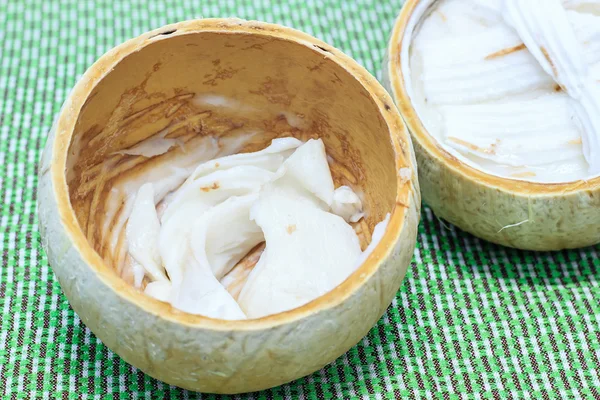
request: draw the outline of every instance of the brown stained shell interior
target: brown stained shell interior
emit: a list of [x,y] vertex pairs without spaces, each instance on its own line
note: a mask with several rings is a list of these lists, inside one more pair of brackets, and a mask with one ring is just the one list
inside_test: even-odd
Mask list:
[[[294,136],[300,139],[323,138],[336,186],[349,185],[361,194],[367,215],[355,227],[364,248],[375,225],[394,209],[397,190],[395,157],[388,127],[371,95],[355,77],[334,60],[327,48],[259,33],[197,31],[165,36],[158,40],[148,39],[146,45],[123,58],[92,90],[79,114],[72,137],[67,158],[67,180],[71,204],[81,228],[92,246],[112,269],[119,270],[120,259],[109,246],[105,227],[114,228],[114,215],[107,221],[106,198],[118,182],[132,179],[150,169],[163,167],[187,152],[194,151],[205,137],[211,136],[219,141],[253,132],[259,132],[245,142],[241,152],[257,151],[265,147],[276,137]],[[166,138],[178,138],[178,144],[165,153],[152,157],[118,153],[166,132]],[[197,101],[204,94],[229,99],[235,107],[215,107]]]

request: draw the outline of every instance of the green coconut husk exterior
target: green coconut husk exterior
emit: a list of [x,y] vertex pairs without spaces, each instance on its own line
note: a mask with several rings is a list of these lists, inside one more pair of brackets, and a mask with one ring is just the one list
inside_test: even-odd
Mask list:
[[418,164],[419,179],[423,201],[431,207],[435,215],[480,238],[505,246],[528,250],[556,250],[588,246],[600,243],[600,178],[553,184],[529,182],[495,176],[480,171],[460,161],[444,150],[427,131],[412,104],[404,82],[411,77],[404,76],[401,67],[403,46],[410,45],[405,38],[413,33],[408,31],[411,21],[420,20],[426,7],[417,7],[425,1],[408,0],[403,7],[393,29],[384,63],[384,84],[396,102],[411,134]]
[[[81,319],[103,343],[127,362],[166,383],[197,391],[217,393],[240,393],[273,387],[309,374],[330,363],[357,343],[379,319],[395,296],[412,258],[420,212],[420,197],[413,152],[408,133],[388,94],[367,71],[341,52],[308,35],[276,25],[230,19],[205,19],[170,25],[126,42],[104,55],[85,73],[66,101],[47,141],[39,172],[38,208],[42,241],[50,263],[70,304]],[[100,116],[123,110],[123,93],[140,74],[144,80],[144,90],[172,94],[170,85],[177,83],[177,90],[231,90],[261,106],[282,105],[320,123],[312,126],[314,134],[323,138],[327,150],[338,155],[361,176],[358,186],[364,194],[368,211],[367,224],[370,229],[389,212],[390,218],[386,232],[371,255],[348,279],[330,292],[297,309],[255,320],[223,321],[185,313],[145,295],[124,281],[100,256],[91,243],[96,227],[91,222],[100,211],[73,201],[84,182],[78,182],[77,167],[102,157],[103,147],[83,149],[76,163],[67,162],[76,155],[69,150],[74,137],[96,131],[87,127],[106,123]],[[244,64],[240,70],[227,69],[228,56]],[[206,55],[220,54],[219,62]],[[203,57],[196,57],[192,51],[205,52]],[[116,130],[110,135],[124,135],[123,130]],[[271,79],[266,73],[276,75],[279,80]],[[75,176],[68,183],[67,172]],[[327,100],[329,105],[323,106],[319,100]]]

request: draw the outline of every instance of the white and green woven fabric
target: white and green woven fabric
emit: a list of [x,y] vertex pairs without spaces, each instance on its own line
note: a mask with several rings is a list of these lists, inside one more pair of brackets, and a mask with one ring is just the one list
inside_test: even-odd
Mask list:
[[[168,23],[200,17],[237,17],[278,23],[303,30],[345,51],[380,79],[380,68],[387,39],[402,2],[398,0],[224,0],[114,1],[0,0],[0,311],[0,399],[35,398],[104,399],[188,398],[209,399],[217,396],[186,392],[153,379],[127,364],[105,347],[82,323],[70,307],[50,269],[40,243],[35,210],[38,160],[51,124],[76,79],[104,52],[129,38]],[[452,399],[543,398],[600,398],[600,268],[599,247],[553,253],[522,252],[488,244],[438,221],[425,205],[413,263],[401,290],[383,318],[358,345],[338,360],[313,375],[272,390],[233,397],[254,399],[413,398]]]

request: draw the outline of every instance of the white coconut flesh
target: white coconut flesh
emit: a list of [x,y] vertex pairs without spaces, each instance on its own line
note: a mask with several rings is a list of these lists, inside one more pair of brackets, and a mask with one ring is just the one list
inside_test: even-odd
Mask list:
[[[303,142],[294,138],[276,138],[262,151],[215,157],[224,150],[206,137],[200,152],[205,161],[193,168],[179,166],[161,167],[112,191],[127,193],[122,210],[117,213],[109,195],[106,208],[112,220],[119,213],[119,226],[125,224],[125,240],[120,239],[122,229],[112,229],[108,236],[116,251],[123,252],[117,258],[122,275],[133,275],[132,283],[146,294],[186,312],[221,319],[236,320],[261,317],[299,307],[335,288],[357,269],[376,245],[386,226],[387,219],[377,225],[369,245],[363,252],[357,231],[350,224],[361,220],[364,214],[361,198],[348,185],[335,188],[323,143],[320,139]],[[164,136],[153,137],[151,145],[140,143],[137,147],[152,155],[178,143],[163,144]],[[220,107],[220,99],[207,96],[201,100]]]
[[600,174],[600,0],[430,0],[419,3],[407,28],[407,44],[401,49],[403,74],[407,77],[407,89],[423,125],[445,150],[471,166],[500,177],[545,183],[566,182],[590,179]]

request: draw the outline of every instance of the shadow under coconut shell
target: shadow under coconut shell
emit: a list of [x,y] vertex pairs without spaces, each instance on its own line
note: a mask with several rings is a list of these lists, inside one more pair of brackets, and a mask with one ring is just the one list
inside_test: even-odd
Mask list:
[[495,244],[478,238],[466,232],[444,220],[437,218],[431,209],[425,205],[423,211],[422,220],[427,221],[422,227],[430,238],[439,243],[440,251],[444,252],[442,256],[457,267],[457,274],[465,278],[478,279],[484,277],[488,282],[483,284],[483,289],[489,289],[490,279],[497,280],[503,280],[517,286],[521,290],[537,290],[541,287],[566,287],[583,283],[600,281],[600,245],[577,249],[564,250],[552,252],[528,251],[511,248]]

